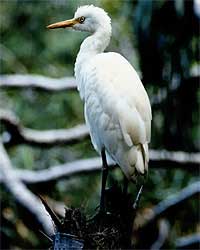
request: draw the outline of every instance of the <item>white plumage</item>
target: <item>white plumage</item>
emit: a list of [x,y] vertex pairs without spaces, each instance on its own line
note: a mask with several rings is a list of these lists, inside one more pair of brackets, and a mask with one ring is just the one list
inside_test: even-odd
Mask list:
[[84,40],[82,44],[76,60],[75,69],[75,75],[80,95],[84,102],[84,111],[86,122],[89,127],[92,143],[100,155],[104,148],[107,156],[120,166],[122,170],[128,179],[135,179],[136,173],[144,174],[148,169],[148,163],[149,159],[148,152],[148,145],[151,135],[151,119],[152,119],[150,102],[146,92],[135,70],[124,57],[117,53],[110,52],[104,53],[105,48],[109,45],[111,34],[111,22],[109,17],[103,9],[91,5],[78,8],[73,19],[48,26],[48,28],[71,27],[77,30],[90,32],[92,34]]

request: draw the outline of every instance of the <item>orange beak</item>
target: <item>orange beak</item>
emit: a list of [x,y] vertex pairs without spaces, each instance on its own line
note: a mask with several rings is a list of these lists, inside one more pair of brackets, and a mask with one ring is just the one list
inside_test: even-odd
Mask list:
[[76,24],[79,23],[78,20],[74,19],[69,19],[71,20],[67,20],[63,21],[48,25],[47,28],[50,29],[62,28],[71,27]]

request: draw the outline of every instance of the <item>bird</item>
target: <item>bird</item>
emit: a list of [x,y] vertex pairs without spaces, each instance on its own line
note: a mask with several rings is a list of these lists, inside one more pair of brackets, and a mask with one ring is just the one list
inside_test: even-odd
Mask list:
[[108,173],[108,163],[113,162],[120,167],[128,181],[136,182],[138,176],[143,176],[148,170],[149,155],[148,148],[151,138],[151,125],[152,115],[150,102],[146,91],[134,67],[129,63],[127,59],[120,54],[115,52],[104,52],[110,42],[112,32],[111,19],[106,11],[102,8],[91,5],[85,5],[79,7],[76,11],[73,18],[48,25],[47,29],[66,28],[70,28],[74,30],[87,32],[89,33],[82,43],[76,59],[74,71],[79,93],[84,105],[84,115],[86,123],[89,129],[91,140],[95,150],[102,156],[102,181],[100,207],[102,211],[105,209],[105,195],[106,181]]

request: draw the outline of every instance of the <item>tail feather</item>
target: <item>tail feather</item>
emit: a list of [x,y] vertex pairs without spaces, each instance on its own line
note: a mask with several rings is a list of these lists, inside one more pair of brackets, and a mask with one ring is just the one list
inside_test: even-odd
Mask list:
[[135,166],[137,170],[140,174],[146,174],[144,173],[148,171],[148,146],[147,144],[143,145],[145,144],[140,144],[137,149],[137,161]]
[[125,155],[124,150],[119,150],[117,156],[118,154],[118,158],[114,160],[122,169],[127,178],[132,181],[137,182],[137,179],[141,177],[145,177],[148,170],[148,145],[146,144],[140,144],[136,146],[132,146],[126,153]]

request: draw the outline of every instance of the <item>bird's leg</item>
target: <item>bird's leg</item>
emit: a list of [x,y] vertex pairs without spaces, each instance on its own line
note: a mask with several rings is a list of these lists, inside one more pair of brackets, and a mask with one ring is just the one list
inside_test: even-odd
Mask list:
[[141,196],[143,191],[144,185],[143,184],[141,185],[136,197],[135,201],[133,205],[133,208],[136,210],[138,207]]
[[105,150],[104,148],[101,153],[102,159],[102,180],[101,193],[100,206],[100,210],[101,212],[105,212],[105,194],[106,182],[108,174],[108,167],[106,159],[106,155]]
[[127,196],[128,190],[128,180],[126,176],[124,174],[123,185],[123,192],[122,190],[123,194],[124,197]]

